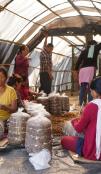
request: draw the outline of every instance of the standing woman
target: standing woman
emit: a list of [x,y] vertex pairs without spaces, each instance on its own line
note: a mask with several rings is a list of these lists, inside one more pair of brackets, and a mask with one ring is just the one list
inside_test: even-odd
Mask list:
[[14,88],[10,87],[11,86],[6,85],[7,76],[7,72],[5,68],[4,67],[0,67],[0,121],[3,121],[5,124],[6,122],[9,118],[11,113],[16,112],[17,108],[17,99],[16,90],[15,92]]
[[88,94],[88,101],[91,101],[92,99],[90,92],[90,84],[94,77],[97,66],[97,60],[99,52],[101,49],[101,43],[97,44],[98,43],[94,40],[91,40],[88,44],[86,48],[82,51],[76,63],[75,69],[75,71],[76,69],[75,74],[79,71],[79,84],[80,86],[79,101],[81,107],[84,101],[84,97],[85,99],[86,94]]
[[18,53],[15,59],[15,63],[14,72],[15,74],[19,74],[22,78],[26,79],[26,85],[29,86],[28,83],[28,72],[29,64],[29,60],[27,56],[29,52],[29,49],[26,45],[22,45],[20,48]]

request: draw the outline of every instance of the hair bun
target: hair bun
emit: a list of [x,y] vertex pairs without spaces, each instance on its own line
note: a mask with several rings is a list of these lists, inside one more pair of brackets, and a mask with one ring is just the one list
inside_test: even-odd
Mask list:
[[97,93],[101,95],[101,77],[97,77],[97,78],[93,80],[90,86],[91,89],[96,91]]

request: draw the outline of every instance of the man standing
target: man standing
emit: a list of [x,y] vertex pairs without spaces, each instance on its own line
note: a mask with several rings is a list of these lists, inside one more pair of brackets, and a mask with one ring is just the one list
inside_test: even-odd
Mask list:
[[26,79],[26,85],[29,86],[28,83],[28,74],[29,62],[29,58],[27,56],[29,52],[29,48],[25,45],[22,45],[20,48],[18,53],[15,59],[15,63],[14,72],[15,74],[19,74],[23,79],[25,81]]
[[49,94],[51,92],[52,76],[52,53],[53,47],[52,43],[48,43],[47,45],[47,36],[48,38],[47,34],[46,36],[43,49],[41,53],[40,54],[40,87],[39,91],[43,90],[46,94]]

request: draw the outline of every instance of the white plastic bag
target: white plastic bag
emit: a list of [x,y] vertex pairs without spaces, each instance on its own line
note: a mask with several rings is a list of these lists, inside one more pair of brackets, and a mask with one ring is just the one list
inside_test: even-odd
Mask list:
[[4,132],[4,125],[3,121],[0,121],[0,140],[3,136]]
[[82,133],[78,133],[74,128],[71,122],[71,120],[67,121],[64,123],[64,126],[62,130],[64,134],[64,135],[71,136],[76,136],[84,138],[84,134]]
[[51,159],[51,155],[48,149],[44,149],[39,152],[37,153],[31,153],[29,154],[30,158],[29,159],[30,163],[34,166],[35,170],[39,170],[46,169],[50,167],[52,167],[47,163],[49,163]]

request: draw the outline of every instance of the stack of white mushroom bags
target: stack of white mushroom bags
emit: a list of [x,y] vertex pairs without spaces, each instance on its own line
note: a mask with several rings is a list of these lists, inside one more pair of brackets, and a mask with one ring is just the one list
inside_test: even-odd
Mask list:
[[1,140],[4,134],[4,126],[3,121],[0,121],[0,138]]
[[47,96],[41,96],[37,98],[37,102],[40,103],[45,106],[46,111],[49,111],[49,100]]
[[25,143],[26,127],[26,123],[27,121],[30,117],[30,115],[26,113],[21,111],[22,110],[18,110],[18,112],[11,114],[11,116],[9,120],[8,136],[8,138],[9,144],[14,145],[24,145]]
[[51,121],[42,114],[44,113],[41,113],[37,115],[36,116],[29,119],[27,123],[26,133],[25,146],[26,149],[28,153],[37,153],[41,151],[43,149],[48,149],[51,155],[52,148],[51,133]]
[[62,112],[61,97],[60,94],[56,93],[58,94],[50,94],[49,97],[49,110],[51,114],[56,115],[60,115]]
[[28,153],[37,153],[44,149],[48,149],[51,155],[52,149],[52,145],[51,134],[51,130],[52,126],[51,125],[51,121],[47,118],[50,118],[50,114],[47,112],[42,104],[29,102],[28,104],[28,102],[24,105],[26,105],[26,110],[27,110],[29,114],[30,112],[31,118],[27,121],[26,134],[25,143],[25,147]]
[[25,107],[27,112],[28,113],[33,117],[41,113],[43,113],[44,116],[50,118],[50,116],[51,116],[49,112],[46,111],[45,106],[42,105],[42,104],[30,102],[26,101],[25,103]]
[[69,97],[64,94],[61,95],[61,101],[62,109],[63,113],[65,111],[69,111],[70,107],[69,101]]

